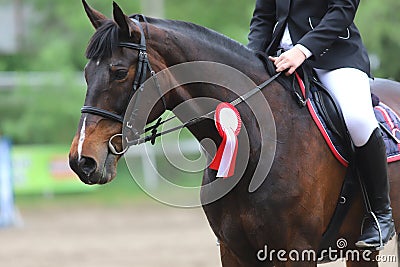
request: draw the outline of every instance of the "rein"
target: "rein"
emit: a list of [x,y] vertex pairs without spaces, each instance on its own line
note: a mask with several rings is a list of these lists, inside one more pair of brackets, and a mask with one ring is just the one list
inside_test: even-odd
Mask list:
[[[136,24],[140,31],[140,43],[120,42],[118,46],[130,49],[138,50],[139,54],[135,77],[129,99],[132,99],[135,92],[139,90],[139,93],[135,99],[134,106],[139,102],[140,94],[143,90],[143,85],[147,77],[147,71],[149,70],[158,90],[165,109],[166,111],[167,107],[166,102],[161,90],[156,74],[153,70],[149,61],[147,53],[146,41],[143,29],[140,22],[140,18],[142,18],[144,22],[147,22],[145,17],[142,15],[137,15],[130,19]],[[150,142],[154,145],[156,138],[161,136],[181,129],[195,124],[212,117],[215,111],[212,111],[199,117],[194,118],[180,125],[158,133],[158,127],[177,117],[173,116],[165,120],[160,117],[154,125],[149,126],[144,129],[144,133],[152,132],[148,135],[134,140],[128,140],[126,137],[126,147],[121,151],[117,151],[112,142],[114,138],[123,137],[122,133],[115,134],[109,139],[108,144],[111,153],[117,155],[122,155],[127,151],[130,146]],[[119,122],[123,124],[125,113],[120,115],[97,107],[89,106],[86,105],[81,108],[81,113],[86,113],[96,115]],[[281,73],[279,72],[261,84],[257,86],[245,94],[240,96],[229,103],[234,106],[238,105],[260,91],[274,81]],[[125,127],[126,127],[132,130],[135,118],[135,113],[133,112],[131,116],[131,120],[127,121]]]
[[[153,125],[146,128],[145,129],[144,133],[152,131],[152,134],[139,139],[131,140],[133,141],[126,140],[127,146],[135,145],[151,141],[152,144],[154,144],[156,138],[161,136],[181,129],[195,124],[204,120],[210,118],[214,115],[215,111],[212,111],[208,113],[199,117],[194,118],[180,125],[161,132],[154,131],[160,126],[177,117],[173,116],[163,121],[160,117],[157,122]],[[252,90],[230,102],[231,105],[235,106],[241,103],[263,89],[276,79],[281,73],[279,72],[261,84],[252,89]]]

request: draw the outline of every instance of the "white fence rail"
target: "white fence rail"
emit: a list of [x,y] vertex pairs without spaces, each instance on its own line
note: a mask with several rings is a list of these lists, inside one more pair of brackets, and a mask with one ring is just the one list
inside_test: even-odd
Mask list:
[[130,148],[125,155],[125,160],[129,161],[136,157],[136,158],[140,158],[141,163],[144,177],[146,177],[145,182],[147,188],[157,188],[159,179],[157,171],[157,156],[164,155],[167,153],[170,157],[178,156],[182,157],[182,154],[192,154],[199,153],[202,149],[198,141],[193,138],[181,141],[178,143],[169,141],[163,142],[163,146],[153,146],[149,143],[141,144],[141,145]]
[[0,72],[0,90],[7,90],[14,89],[20,86],[26,86],[37,87],[51,84],[56,85],[68,79],[69,82],[73,82],[77,84],[84,84],[83,72],[77,72],[68,74],[64,74],[59,72]]

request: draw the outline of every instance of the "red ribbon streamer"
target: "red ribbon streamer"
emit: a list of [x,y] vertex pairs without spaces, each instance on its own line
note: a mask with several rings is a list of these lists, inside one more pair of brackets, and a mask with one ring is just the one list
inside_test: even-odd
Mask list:
[[217,106],[215,114],[215,122],[217,129],[219,133],[222,138],[222,141],[213,160],[210,165],[210,168],[218,171],[217,177],[221,177],[226,178],[232,176],[234,172],[238,147],[238,142],[237,135],[239,134],[241,127],[241,120],[240,115],[237,109],[232,105],[228,103],[222,103]]

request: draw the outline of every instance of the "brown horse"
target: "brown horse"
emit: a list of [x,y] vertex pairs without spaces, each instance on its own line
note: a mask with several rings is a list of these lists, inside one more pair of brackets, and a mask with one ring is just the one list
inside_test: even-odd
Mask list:
[[[272,166],[261,185],[253,192],[249,192],[249,185],[262,152],[269,149],[269,145],[262,142],[261,126],[253,114],[265,112],[266,106],[243,104],[237,106],[242,118],[249,145],[248,152],[245,159],[239,157],[239,165],[244,162],[244,170],[240,176],[222,180],[235,186],[221,198],[202,206],[212,229],[220,242],[221,261],[223,266],[316,266],[318,259],[311,258],[298,261],[286,255],[276,253],[263,259],[264,247],[271,251],[318,251],[318,246],[334,212],[346,170],[332,155],[305,108],[300,109],[288,92],[279,83],[271,83],[258,98],[268,102],[276,123],[276,140],[272,140],[276,146]],[[121,120],[126,111],[132,92],[132,84],[141,79],[137,74],[141,69],[137,50],[146,46],[148,59],[154,72],[159,72],[179,63],[195,61],[208,61],[222,63],[240,71],[259,84],[269,78],[261,61],[247,48],[215,32],[189,23],[149,18],[139,23],[129,19],[114,3],[114,20],[108,19],[99,12],[91,8],[83,1],[86,12],[96,31],[88,47],[87,56],[90,60],[85,69],[85,75],[88,86],[84,109],[70,151],[70,166],[85,184],[102,184],[111,181],[116,176],[116,166],[120,156],[113,153],[107,145],[111,137],[122,132]],[[171,110],[188,100],[200,97],[208,97],[227,102],[235,99],[237,95],[223,87],[205,84],[185,84],[167,92],[153,105],[149,116],[141,118],[140,107],[145,107],[148,100],[145,96],[139,103],[137,118],[145,123],[151,123],[167,109]],[[348,241],[347,249],[354,249],[354,243],[358,237],[364,210],[358,195],[338,235]],[[373,91],[400,115],[400,83],[377,79],[373,84]],[[400,197],[397,193],[400,188],[400,162],[389,164],[392,205],[397,226],[400,221]],[[212,120],[206,119],[187,127],[199,141],[208,138],[219,144],[221,140]],[[216,171],[206,168],[204,172],[203,185],[216,181]],[[347,266],[377,266],[377,262],[369,262],[361,260],[348,262]],[[206,111],[200,107],[193,105],[192,115],[202,116]],[[122,150],[122,142],[112,141],[117,150]],[[210,192],[202,191],[201,198],[206,200]],[[142,133],[142,127],[133,124],[138,133]],[[150,76],[142,71],[141,76]]]

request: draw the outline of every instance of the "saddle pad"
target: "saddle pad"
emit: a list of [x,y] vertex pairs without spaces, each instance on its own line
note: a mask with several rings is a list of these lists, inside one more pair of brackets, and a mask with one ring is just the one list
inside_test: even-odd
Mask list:
[[398,115],[389,107],[380,101],[379,105],[375,106],[374,109],[375,115],[383,130],[384,135],[384,139],[386,146],[388,158],[388,162],[392,162],[400,160],[400,119]]
[[[375,115],[381,127],[386,148],[387,154],[387,159],[388,163],[400,160],[400,117],[389,107],[380,101],[374,108]],[[315,101],[310,94],[307,103],[307,107],[313,119],[324,138],[331,151],[341,164],[348,167],[349,157],[345,146],[335,138],[335,136],[329,128],[328,128],[326,123],[316,107]],[[303,95],[305,95],[304,83],[299,82]],[[387,129],[382,129],[383,126]]]

